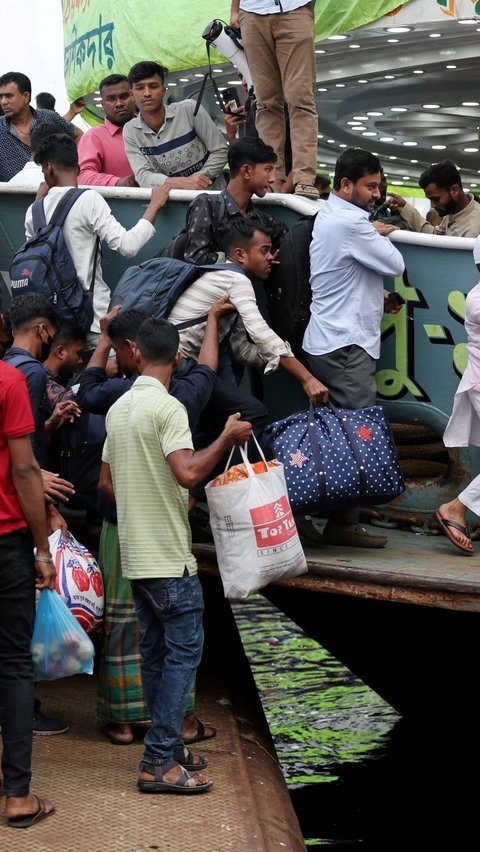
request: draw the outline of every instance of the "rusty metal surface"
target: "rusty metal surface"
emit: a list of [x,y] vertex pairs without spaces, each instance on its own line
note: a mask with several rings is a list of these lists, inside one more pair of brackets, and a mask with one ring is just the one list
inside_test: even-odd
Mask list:
[[[240,734],[227,696],[218,686],[213,690],[200,687],[197,702],[198,715],[216,725],[218,732],[214,740],[198,744],[197,750],[209,758],[209,775],[215,780],[211,792],[195,796],[141,794],[136,787],[137,766],[142,750],[141,738],[129,747],[114,746],[109,743],[95,714],[96,682],[94,677],[80,676],[55,682],[39,684],[37,690],[44,712],[68,720],[70,729],[67,734],[50,737],[34,737],[33,775],[32,790],[51,799],[56,807],[56,814],[25,830],[13,830],[0,821],[0,849],[4,852],[143,852],[147,850],[190,852],[197,848],[212,852],[271,852],[278,847],[298,851],[305,849],[293,809],[288,810],[289,799],[279,767],[265,748],[249,737],[246,743]],[[261,782],[266,791],[263,801],[257,797],[255,785]]]
[[[305,546],[309,574],[279,582],[282,585],[311,592],[326,592],[452,609],[468,611],[480,611],[480,552],[472,557],[464,556],[451,545],[445,536],[420,535],[400,530],[377,530],[371,527],[372,534],[385,532],[388,537],[387,547],[380,549],[357,548],[322,545],[315,547]],[[197,545],[196,550],[202,569],[216,571],[215,552],[213,546]]]

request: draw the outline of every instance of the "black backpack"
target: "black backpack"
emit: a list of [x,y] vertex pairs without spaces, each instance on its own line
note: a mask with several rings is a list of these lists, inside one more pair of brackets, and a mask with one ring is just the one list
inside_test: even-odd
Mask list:
[[[183,228],[180,232],[177,233],[165,247],[157,253],[156,257],[171,258],[184,261],[185,255],[185,251],[187,240],[187,229]],[[209,202],[211,206],[212,218],[212,223],[216,231],[218,231],[222,221],[226,216],[226,204],[222,193],[209,195]]]
[[82,411],[81,415],[72,423],[65,423],[57,432],[55,436],[59,471],[60,476],[72,483],[75,488],[75,495],[68,500],[68,507],[72,509],[95,509],[97,504],[99,475],[101,466],[103,445],[106,438],[105,419],[103,415]]
[[[112,296],[109,310],[121,303],[123,311],[130,308],[146,309],[153,318],[167,319],[177,301],[188,286],[204,273],[211,270],[217,271],[223,269],[243,271],[233,263],[205,265],[198,265],[167,257],[155,257],[136,266],[130,267],[120,279]],[[208,313],[176,325],[179,330],[207,321]]]
[[281,238],[279,249],[279,265],[274,265],[265,286],[269,319],[269,325],[282,339],[288,341],[296,357],[301,358],[303,337],[310,318],[311,289],[310,284],[310,264],[309,249],[316,215],[312,217],[303,217],[293,225],[289,231]]
[[93,295],[99,240],[96,244],[91,287],[87,292],[79,279],[63,234],[62,227],[69,212],[79,197],[86,190],[71,188],[59,201],[48,224],[45,217],[43,199],[34,202],[32,209],[33,236],[23,244],[15,254],[9,270],[12,298],[25,293],[38,293],[44,296],[63,319],[72,320],[80,324],[85,331],[89,331],[94,316],[93,309]]

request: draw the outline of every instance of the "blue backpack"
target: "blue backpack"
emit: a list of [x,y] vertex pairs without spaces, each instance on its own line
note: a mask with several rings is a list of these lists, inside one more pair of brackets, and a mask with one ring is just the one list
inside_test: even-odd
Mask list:
[[[123,311],[130,308],[146,309],[152,317],[164,319],[168,317],[177,301],[190,284],[207,271],[227,269],[243,272],[235,263],[198,265],[168,257],[156,257],[137,266],[130,267],[119,280],[112,297],[109,310],[121,303]],[[177,329],[181,330],[206,321],[209,314],[205,314],[176,325]]]
[[32,207],[32,216],[34,235],[16,252],[9,270],[12,298],[25,293],[38,293],[45,296],[62,319],[76,321],[88,332],[93,321],[93,292],[99,243],[97,239],[92,280],[90,288],[87,292],[79,279],[64,237],[62,227],[67,216],[74,203],[85,190],[72,188],[60,200],[48,224],[45,217],[43,199],[36,201]]

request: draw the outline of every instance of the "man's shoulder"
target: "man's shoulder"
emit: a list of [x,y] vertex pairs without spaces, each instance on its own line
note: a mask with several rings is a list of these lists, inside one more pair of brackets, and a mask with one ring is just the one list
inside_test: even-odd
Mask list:
[[130,137],[138,135],[139,133],[143,133],[143,125],[141,116],[138,114],[128,121],[123,127],[123,137],[130,136]]
[[19,370],[9,363],[4,360],[0,360],[0,368],[1,390],[3,391],[11,387],[22,385],[24,386],[26,382],[25,375]]
[[[251,286],[251,280],[241,269],[234,264],[223,269],[223,265],[217,265],[222,268],[215,268],[207,269],[197,280],[207,283],[219,283],[223,282],[243,284],[247,283]],[[194,286],[195,282],[194,284],[189,286]]]
[[193,115],[194,110],[196,106],[196,102],[191,99],[187,99],[168,104],[165,108],[167,118],[175,115],[189,114]]
[[90,128],[84,132],[82,136],[79,141],[79,145],[86,139],[102,139],[109,136],[108,130],[105,124],[101,124]]
[[73,127],[72,123],[63,118],[61,115],[54,110],[38,109],[33,111],[33,116],[37,124],[50,123],[57,124],[67,132],[71,134],[73,133]]
[[39,360],[26,350],[16,347],[11,347],[4,353],[4,362],[17,369],[17,362],[22,367],[28,367],[31,372],[46,375],[43,366]]

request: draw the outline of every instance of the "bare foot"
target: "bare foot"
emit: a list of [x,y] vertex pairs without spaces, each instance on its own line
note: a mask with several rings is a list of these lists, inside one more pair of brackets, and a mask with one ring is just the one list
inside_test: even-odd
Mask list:
[[7,796],[6,800],[4,813],[6,819],[12,819],[37,813],[40,807],[39,802],[43,801],[45,808],[45,816],[54,812],[55,808],[47,799],[40,800],[35,794],[30,793],[26,796],[20,797],[15,797]]
[[[438,509],[438,511],[442,519],[453,521],[465,528],[465,518],[467,509],[457,497],[452,501],[441,505]],[[455,528],[451,526],[449,529],[451,536],[457,540],[461,546],[466,547],[471,546],[471,542],[470,538]]]
[[131,725],[127,723],[110,722],[107,726],[106,731],[107,736],[111,743],[117,745],[126,745],[132,743],[134,739],[134,733]]

